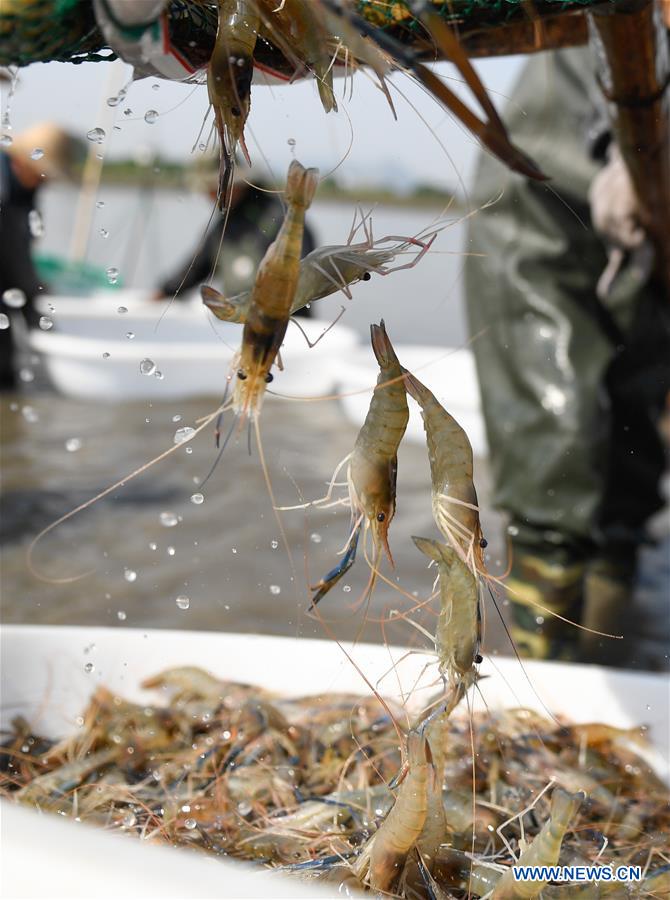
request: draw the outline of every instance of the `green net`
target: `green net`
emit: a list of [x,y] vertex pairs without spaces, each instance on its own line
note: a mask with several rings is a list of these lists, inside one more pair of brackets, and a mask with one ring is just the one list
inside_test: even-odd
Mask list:
[[[92,0],[0,0],[0,65],[9,66],[56,60],[74,62],[111,60],[117,57],[106,45],[95,19]],[[532,17],[578,9],[604,0],[511,0],[432,0],[431,5],[445,21],[478,27],[492,27],[503,24],[518,16]],[[204,65],[209,57],[216,30],[217,4],[206,0],[172,0],[167,6],[171,40],[176,49],[189,57],[202,56]],[[353,0],[352,8],[370,24],[391,31],[410,42],[425,29],[412,14],[409,2],[389,0]]]

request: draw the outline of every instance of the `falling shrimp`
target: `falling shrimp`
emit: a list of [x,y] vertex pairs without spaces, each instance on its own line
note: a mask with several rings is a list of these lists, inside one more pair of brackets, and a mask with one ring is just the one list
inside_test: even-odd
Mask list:
[[305,213],[312,201],[318,182],[318,168],[306,169],[295,159],[288,169],[286,192],[288,208],[276,239],[270,246],[259,266],[251,295],[249,309],[244,327],[242,345],[236,364],[237,370],[232,405],[235,412],[244,420],[247,416],[255,420],[259,414],[267,383],[272,380],[271,368],[274,363],[285,335],[298,282]]
[[[437,235],[436,231],[424,236],[395,238],[390,236],[374,240],[370,231],[367,241],[318,247],[301,260],[299,278],[291,310],[291,315],[309,304],[341,290],[347,297],[351,298],[350,286],[361,280],[368,281],[372,273],[383,275],[415,266],[428,251]],[[203,302],[216,317],[224,321],[244,323],[249,312],[251,292],[245,291],[229,299],[207,284],[200,289]],[[410,251],[415,246],[419,250],[410,262],[390,267],[397,256]],[[392,241],[396,242],[394,246],[384,249],[383,245]]]
[[407,740],[407,763],[406,774],[398,791],[395,803],[378,829],[365,846],[353,869],[358,878],[369,885],[372,890],[389,892],[400,875],[407,856],[417,843],[423,831],[428,810],[429,785],[434,776],[426,737],[418,731],[410,731]]
[[[373,569],[367,593],[373,590],[382,550],[386,552],[389,562],[394,565],[388,542],[388,530],[396,510],[397,452],[408,422],[409,414],[401,367],[381,319],[380,325],[371,325],[371,342],[380,370],[366,418],[359,432],[353,450],[336,468],[335,474],[348,462],[347,478],[352,519],[352,527],[342,561],[318,583],[311,605],[316,605],[354,563],[361,529],[371,530],[374,548]],[[323,500],[306,505],[321,505],[331,499],[328,494]]]
[[441,674],[447,674],[452,684],[471,673],[475,664],[481,662],[480,649],[482,634],[482,621],[479,597],[478,579],[453,548],[434,540],[413,536],[412,539],[419,550],[437,563],[440,589],[440,610],[434,639]]
[[[558,862],[563,839],[585,797],[584,793],[571,794],[559,787],[553,789],[549,818],[532,842],[521,854],[516,866],[555,866]],[[547,881],[516,881],[514,877],[514,864],[505,873],[498,882],[492,894],[492,900],[517,900],[517,898],[528,900],[538,897]]]
[[424,426],[426,432],[431,475],[433,515],[438,528],[462,559],[473,571],[484,572],[483,549],[486,545],[481,528],[477,495],[473,480],[473,454],[471,445],[465,432],[455,419],[445,410],[430,391],[414,376],[408,371],[405,376],[407,391],[421,407]]
[[218,0],[219,23],[214,46],[207,71],[207,83],[209,100],[214,112],[215,123],[220,143],[220,170],[218,196],[218,207],[223,209],[227,202],[236,146],[240,146],[248,162],[250,161],[244,138],[244,129],[249,112],[253,71],[253,56],[260,22],[255,0]]

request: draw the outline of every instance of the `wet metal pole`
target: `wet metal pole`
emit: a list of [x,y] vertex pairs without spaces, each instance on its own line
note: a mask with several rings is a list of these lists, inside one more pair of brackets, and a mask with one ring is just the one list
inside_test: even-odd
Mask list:
[[639,204],[641,220],[655,247],[657,271],[670,301],[670,42],[664,19],[668,5],[664,0],[632,0],[612,7],[600,6],[588,13],[590,42],[595,50],[600,84],[607,101],[614,134],[631,176]]

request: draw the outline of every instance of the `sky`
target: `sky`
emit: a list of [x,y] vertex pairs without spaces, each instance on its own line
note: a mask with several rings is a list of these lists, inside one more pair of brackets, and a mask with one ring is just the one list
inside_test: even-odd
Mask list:
[[[339,113],[323,113],[313,80],[277,87],[260,84],[253,87],[251,112],[245,133],[253,162],[280,179],[293,155],[307,165],[319,166],[324,176],[334,169],[343,183],[371,183],[391,185],[400,190],[416,183],[429,183],[456,190],[472,170],[478,144],[448,113],[406,76],[396,72],[391,78],[391,91],[399,119],[395,121],[385,98],[370,75],[359,71],[352,80],[336,80]],[[99,149],[108,159],[132,157],[149,151],[168,159],[186,161],[201,152],[196,146],[205,144],[211,128],[211,115],[199,139],[208,104],[205,85],[187,85],[151,78],[132,83],[120,103],[112,108],[105,102],[131,80],[132,68],[120,62],[74,65],[66,63],[34,64],[19,71],[19,80],[8,107],[8,86],[2,88],[3,116],[8,112],[13,134],[39,121],[52,120],[81,135],[94,128],[103,128],[107,136]],[[520,56],[477,61],[476,67],[498,106],[502,108],[524,61]],[[476,109],[476,103],[463,87],[454,67],[440,63],[437,71]],[[159,113],[153,122],[144,121],[149,110]]]

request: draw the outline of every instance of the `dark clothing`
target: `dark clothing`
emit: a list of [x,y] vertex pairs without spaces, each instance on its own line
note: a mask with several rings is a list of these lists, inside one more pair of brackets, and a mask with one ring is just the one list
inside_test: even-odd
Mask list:
[[[663,505],[659,487],[665,460],[658,424],[670,383],[670,307],[657,286],[631,265],[620,275],[606,304],[597,299],[595,287],[607,261],[605,248],[590,224],[587,189],[599,166],[590,151],[600,103],[587,50],[536,54],[527,65],[505,118],[515,142],[533,157],[552,180],[547,184],[532,183],[505,172],[494,159],[483,157],[476,178],[477,204],[503,196],[471,219],[468,251],[485,256],[466,258],[466,285],[471,333],[479,335],[473,345],[479,375],[495,485],[494,503],[509,513],[514,559],[510,583],[518,593],[510,598],[517,607],[527,604],[526,627],[545,648],[534,655],[553,655],[543,638],[566,630],[558,621],[538,623],[538,611],[530,612],[530,597],[554,597],[544,604],[571,618],[583,615],[583,590],[593,565],[629,587],[647,519]],[[594,144],[602,151],[601,128]],[[566,639],[576,642],[574,628]]]
[[[231,209],[227,219],[216,210],[214,214],[215,219],[193,261],[189,260],[180,270],[162,284],[161,289],[166,296],[173,296],[180,287],[182,292],[197,287],[209,279],[216,263],[215,278],[222,282],[223,292],[231,297],[251,287],[259,264],[268,248],[277,235],[284,217],[284,209],[276,196],[250,188],[237,205]],[[311,230],[305,225],[302,252],[302,257],[314,249],[315,243]],[[224,225],[226,235],[222,241]]]
[[[6,154],[0,152],[0,310],[12,319],[21,314],[29,325],[36,324],[37,316],[33,308],[33,302],[40,289],[38,277],[31,258],[31,236],[29,224],[29,212],[35,208],[35,191],[22,186],[12,170],[10,159]],[[15,386],[13,328],[0,330],[0,390]],[[25,306],[18,310],[7,306],[1,299],[5,291],[14,288],[19,289],[25,294],[27,301]]]

